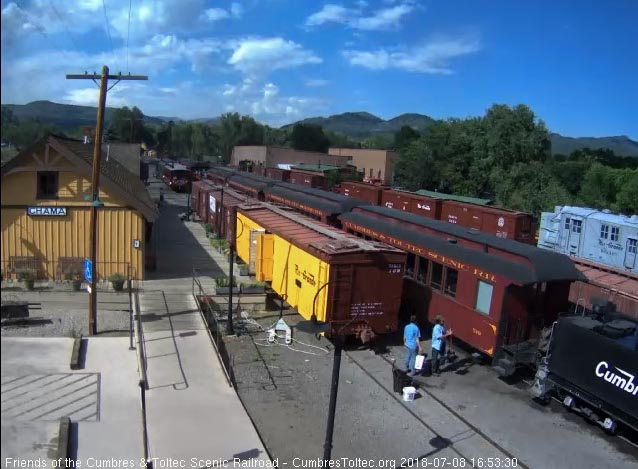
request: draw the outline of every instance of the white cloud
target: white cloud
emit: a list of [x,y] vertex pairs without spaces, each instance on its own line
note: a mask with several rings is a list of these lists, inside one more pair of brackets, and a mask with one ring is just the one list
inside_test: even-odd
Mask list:
[[203,13],[203,17],[209,21],[213,22],[228,18],[230,17],[230,13],[222,8],[210,8]]
[[357,29],[369,31],[388,29],[398,27],[402,18],[414,10],[414,6],[407,4],[402,4],[391,8],[382,9],[377,11],[371,16],[359,18],[354,22],[353,27]]
[[454,72],[449,65],[449,59],[469,54],[480,50],[480,45],[478,41],[465,39],[438,39],[418,47],[406,50],[389,51],[384,49],[373,51],[346,50],[342,52],[351,65],[358,65],[373,70],[397,69],[412,72],[435,74],[450,74]]
[[[83,88],[71,90],[61,99],[63,103],[88,106],[96,106],[99,96],[99,90],[96,86],[92,88]],[[108,95],[108,107],[121,107],[130,105],[126,97],[122,96],[122,93],[128,88],[123,86],[113,88]]]
[[318,26],[328,22],[347,23],[357,12],[354,10],[346,8],[340,5],[332,4],[325,4],[321,10],[308,17],[306,21],[306,26]]
[[276,36],[275,38],[259,39],[248,39],[236,42],[234,47],[234,51],[227,63],[231,65],[243,73],[250,74],[262,75],[272,70],[296,67],[308,64],[319,64],[323,60],[312,52],[304,49],[302,46],[292,41],[288,41]]
[[309,79],[305,81],[305,85],[308,87],[321,87],[326,86],[331,83],[330,82],[330,81],[323,79]]
[[402,19],[416,8],[414,2],[410,0],[404,0],[398,5],[374,11],[370,14],[364,15],[362,11],[369,5],[366,1],[360,1],[356,2],[358,9],[354,9],[346,8],[341,5],[333,4],[325,4],[322,9],[306,18],[305,27],[319,26],[326,23],[333,23],[346,24],[350,27],[357,30],[369,31],[390,29],[398,27]]

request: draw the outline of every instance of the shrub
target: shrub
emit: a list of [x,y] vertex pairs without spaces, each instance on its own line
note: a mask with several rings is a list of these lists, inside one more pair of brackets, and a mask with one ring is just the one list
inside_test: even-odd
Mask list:
[[27,282],[31,281],[31,282],[35,280],[35,276],[33,272],[29,271],[24,271],[19,273],[19,280],[22,281]]
[[[215,278],[215,281],[216,287],[230,287],[230,278],[227,276],[223,276]],[[236,287],[237,285],[236,279],[233,276],[233,287]]]
[[108,277],[108,280],[114,283],[123,283],[125,280],[126,282],[126,276],[123,274],[118,272],[113,274]]
[[206,223],[205,225],[204,223],[204,228],[206,233],[211,233],[213,231],[213,227],[210,223]]
[[81,280],[81,278],[82,272],[78,270],[74,269],[69,269],[71,270],[66,270],[64,273],[65,280]]

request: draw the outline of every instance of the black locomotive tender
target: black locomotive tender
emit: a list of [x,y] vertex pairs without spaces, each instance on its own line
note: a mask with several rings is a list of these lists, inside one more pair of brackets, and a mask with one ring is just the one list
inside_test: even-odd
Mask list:
[[614,313],[611,303],[595,300],[596,306],[594,314],[589,316],[566,316],[559,319],[550,331],[549,340],[541,347],[546,352],[541,358],[531,392],[534,397],[546,402],[552,397],[559,398],[568,409],[581,414],[611,433],[616,432],[618,421],[638,431],[638,323],[634,320]]

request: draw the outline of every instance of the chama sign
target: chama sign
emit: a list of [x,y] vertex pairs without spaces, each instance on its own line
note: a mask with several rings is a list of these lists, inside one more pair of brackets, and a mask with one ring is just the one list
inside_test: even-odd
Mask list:
[[27,214],[31,216],[67,216],[67,207],[36,206],[38,207],[27,207]]

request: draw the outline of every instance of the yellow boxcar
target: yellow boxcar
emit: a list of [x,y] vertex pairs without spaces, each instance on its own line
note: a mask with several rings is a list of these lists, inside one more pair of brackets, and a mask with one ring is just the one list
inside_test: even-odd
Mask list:
[[331,333],[346,334],[361,334],[371,332],[389,332],[397,330],[403,283],[403,268],[406,256],[404,252],[384,244],[365,241],[318,222],[280,208],[265,204],[250,207],[239,207],[237,213],[238,231],[243,224],[245,230],[238,238],[237,249],[248,263],[254,261],[258,280],[269,280],[274,291],[298,311],[304,318],[310,319],[314,312],[317,319],[331,323]]

